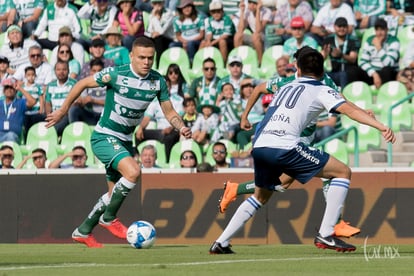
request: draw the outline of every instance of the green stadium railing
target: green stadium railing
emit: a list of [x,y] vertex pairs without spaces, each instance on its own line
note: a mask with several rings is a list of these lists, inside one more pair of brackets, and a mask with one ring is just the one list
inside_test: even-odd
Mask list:
[[[408,101],[412,98],[414,97],[414,93],[413,93],[406,96],[397,102],[391,105],[388,110],[388,127],[392,129],[393,119],[392,113],[393,109],[394,109],[400,105]],[[387,146],[387,163],[389,167],[392,167],[393,161],[393,150],[392,143],[388,143]]]
[[359,142],[358,131],[356,127],[354,126],[350,126],[349,128],[343,129],[340,131],[317,143],[312,146],[316,148],[317,148],[321,147],[324,151],[324,148],[325,144],[334,139],[342,137],[347,134],[351,132],[353,132],[355,139],[354,138],[355,143],[354,152],[354,167],[359,167]]

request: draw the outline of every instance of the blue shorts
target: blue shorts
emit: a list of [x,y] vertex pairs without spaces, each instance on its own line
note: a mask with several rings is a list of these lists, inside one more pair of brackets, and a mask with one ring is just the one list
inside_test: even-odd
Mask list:
[[289,150],[270,148],[253,148],[252,155],[254,160],[255,180],[256,186],[273,191],[275,186],[281,184],[279,177],[284,173],[304,184],[322,170],[329,158],[329,154],[315,148],[310,147],[302,143],[298,143],[295,148]]

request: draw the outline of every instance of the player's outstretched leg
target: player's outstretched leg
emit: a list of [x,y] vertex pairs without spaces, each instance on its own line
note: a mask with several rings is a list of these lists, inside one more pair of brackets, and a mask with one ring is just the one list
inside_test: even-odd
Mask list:
[[[349,222],[345,222],[342,218],[342,213],[338,219],[338,223],[335,225],[334,230],[335,231],[334,235],[338,237],[344,237],[349,238],[360,233],[360,229],[356,227],[352,226],[351,226]],[[325,199],[326,199],[327,193],[328,192],[331,180],[329,179],[322,178],[323,186],[322,188]]]
[[340,219],[338,223],[335,225],[334,230],[335,236],[340,237],[344,237],[349,238],[358,234],[359,234],[361,230],[359,228],[351,226],[349,222],[346,222],[342,219]]
[[[249,181],[241,183],[226,181],[224,184],[224,191],[222,196],[219,200],[219,206],[218,204],[219,211],[220,213],[224,213],[227,209],[231,202],[235,201],[238,195],[245,194],[253,194],[255,190],[255,185],[254,181]],[[284,192],[285,188],[281,185],[277,185],[275,188],[275,191],[280,192]]]
[[222,244],[218,242],[214,242],[210,248],[209,253],[212,254],[234,254],[235,252],[231,249],[231,245],[230,244],[225,247],[221,245]]
[[[316,247],[324,249],[330,249],[342,252],[355,251],[356,247],[350,244],[346,243],[335,236],[334,232],[334,228],[336,221],[340,215],[344,201],[348,192],[350,183],[350,175],[348,176],[345,171],[343,174],[349,178],[333,178],[330,185],[329,189],[326,194],[326,206],[324,214],[319,232],[315,238],[314,243]],[[332,159],[334,164],[335,160]]]
[[356,247],[353,245],[346,243],[333,235],[326,237],[322,237],[319,233],[315,238],[314,243],[316,247],[324,249],[330,249],[335,250],[339,252],[348,252],[355,251]]
[[[223,194],[219,200],[218,208],[220,213],[224,213],[228,208],[229,205],[236,200],[237,196],[243,194],[253,194],[255,185],[254,186],[254,181],[250,181],[241,183],[226,181],[224,184],[224,190]],[[335,231],[334,235],[338,237],[344,237],[349,238],[356,235],[360,233],[360,229],[356,227],[351,226],[349,222],[344,222],[341,215],[336,226],[335,224],[334,231]],[[275,186],[275,191],[279,192],[283,192],[291,185],[292,181],[287,179],[283,179],[282,185]],[[323,192],[326,199],[326,194],[329,189],[330,179],[323,179]]]
[[82,224],[75,229],[72,234],[72,240],[76,242],[85,244],[88,247],[100,248],[104,246],[100,243],[98,243],[91,233],[93,229],[98,223],[100,217],[104,212],[109,201],[109,197],[108,193],[106,193],[100,197],[90,213],[89,213],[87,217],[82,223]]
[[115,236],[122,239],[126,239],[127,227],[121,223],[119,219],[116,216],[117,213],[124,200],[129,193],[135,185],[135,184],[122,177],[115,185],[113,189],[111,198],[109,203],[105,211],[99,219],[99,224],[103,227],[109,231]]
[[232,202],[236,200],[237,195],[242,194],[253,194],[254,192],[254,182],[252,181],[241,183],[240,184],[235,182],[226,181],[224,184],[224,192],[222,196],[219,200],[219,209],[220,213],[224,213],[230,204]]
[[92,248],[100,248],[104,245],[96,241],[92,234],[89,234],[85,235],[80,233],[77,227],[73,232],[72,235],[72,240],[76,242],[85,244],[87,247]]
[[210,254],[230,254],[235,253],[231,249],[230,240],[245,224],[261,207],[262,203],[258,201],[254,195],[252,195],[243,202],[236,211],[232,218],[218,239],[216,239],[210,248],[209,251]]

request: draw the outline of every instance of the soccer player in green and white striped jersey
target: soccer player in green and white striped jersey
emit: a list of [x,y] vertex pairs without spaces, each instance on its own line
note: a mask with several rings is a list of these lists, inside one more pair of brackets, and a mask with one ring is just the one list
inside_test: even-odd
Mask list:
[[157,72],[151,69],[154,60],[155,48],[153,41],[149,37],[141,36],[134,41],[130,55],[131,64],[127,64],[117,67],[110,67],[79,81],[74,87],[60,109],[56,110],[47,116],[48,127],[54,126],[67,112],[70,106],[85,88],[102,87],[106,86],[107,90],[105,106],[101,117],[92,135],[91,142],[93,151],[96,156],[105,166],[108,185],[108,192],[101,196],[91,212],[80,226],[76,228],[72,235],[73,240],[84,244],[89,247],[102,247],[102,244],[97,242],[91,233],[93,229],[98,223],[118,238],[125,239],[127,229],[119,220],[116,215],[124,199],[140,179],[141,173],[140,167],[133,157],[132,136],[135,129],[140,122],[149,104],[156,98],[160,103],[162,111],[172,126],[186,138],[191,138],[191,130],[185,126],[181,118],[172,106],[164,77]]

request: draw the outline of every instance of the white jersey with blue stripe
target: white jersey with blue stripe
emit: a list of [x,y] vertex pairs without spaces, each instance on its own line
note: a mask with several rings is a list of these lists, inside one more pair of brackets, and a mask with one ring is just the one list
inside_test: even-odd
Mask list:
[[287,149],[292,149],[300,140],[302,131],[324,111],[334,112],[338,106],[346,101],[339,92],[329,87],[314,79],[301,77],[281,87],[274,97],[264,118],[256,132],[254,144],[254,148],[263,147]]

